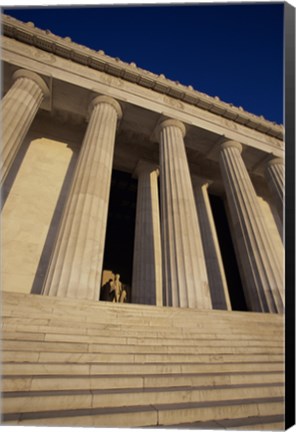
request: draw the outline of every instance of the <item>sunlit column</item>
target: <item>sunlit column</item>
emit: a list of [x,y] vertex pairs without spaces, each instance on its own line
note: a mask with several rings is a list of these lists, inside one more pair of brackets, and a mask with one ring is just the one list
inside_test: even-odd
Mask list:
[[136,220],[133,265],[132,294],[132,299],[133,303],[157,305],[162,305],[162,275],[161,244],[159,210],[158,183],[159,170],[153,165],[144,161],[140,161],[137,166],[135,174],[138,178],[137,206],[136,211]]
[[221,145],[220,158],[220,165],[224,182],[228,203],[235,231],[241,264],[244,273],[246,284],[246,288],[245,295],[249,308],[254,311],[274,312],[283,313],[283,276],[281,264],[278,261],[274,252],[274,247],[271,238],[268,234],[264,220],[265,220],[255,191],[241,155],[242,147],[240,143],[232,141],[226,141]]
[[193,176],[192,178],[197,211],[199,220],[204,252],[212,303],[214,309],[231,310],[231,306],[225,274],[215,225],[208,193],[208,181]]
[[2,185],[8,173],[22,143],[29,129],[44,98],[49,95],[48,87],[41,77],[35,73],[25,70],[19,69],[13,75],[13,85],[1,101],[1,113],[2,117],[1,134],[1,185]]
[[273,197],[277,210],[282,222],[283,222],[284,198],[284,162],[282,158],[274,158],[268,162],[266,166],[265,173],[267,180],[268,185]]
[[63,216],[56,244],[44,289],[44,294],[53,296],[70,297],[97,300],[99,296],[104,248],[112,168],[115,138],[117,123],[122,114],[118,102],[107,96],[98,96],[93,101],[90,108],[91,114],[89,123],[79,156],[72,186]]
[[166,120],[159,126],[160,156],[161,204],[161,213],[163,265],[163,276],[165,304],[172,306],[206,309],[212,308],[204,256],[193,191],[183,138],[185,134],[185,125],[177,120]]

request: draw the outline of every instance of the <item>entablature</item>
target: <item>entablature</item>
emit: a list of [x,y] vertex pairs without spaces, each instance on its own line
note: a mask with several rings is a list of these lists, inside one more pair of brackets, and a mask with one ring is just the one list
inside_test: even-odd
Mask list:
[[[185,141],[189,162],[194,166],[212,167],[218,164],[218,156],[221,139],[236,140],[244,146],[243,156],[248,170],[256,175],[263,175],[264,165],[271,156],[283,157],[284,150],[283,141],[274,135],[281,136],[276,132],[283,129],[250,114],[248,126],[241,124],[233,109],[230,114],[217,113],[216,99],[208,97],[213,101],[212,109],[208,109],[178,97],[174,92],[165,94],[156,88],[148,88],[139,82],[133,82],[125,78],[123,74],[116,76],[108,70],[102,71],[89,67],[88,63],[78,62],[75,56],[63,56],[48,47],[39,45],[30,37],[35,33],[45,38],[51,38],[51,42],[59,40],[63,45],[74,48],[76,44],[17,21],[8,17],[4,17],[5,29],[14,27],[15,31],[6,30],[2,45],[3,73],[3,89],[4,93],[10,88],[12,75],[19,68],[31,70],[40,75],[48,85],[51,93],[50,101],[40,107],[51,112],[51,116],[63,118],[86,125],[90,101],[97,95],[108,95],[119,101],[123,111],[123,116],[118,133],[118,141],[122,147],[126,148],[125,140],[129,141],[128,146],[145,152],[146,157],[155,160],[158,148],[155,130],[158,124],[165,119],[172,118],[183,122],[186,127],[186,137]],[[82,47],[85,53],[93,55],[93,51]],[[123,159],[119,157],[119,167]],[[25,36],[27,30],[29,35],[26,40]],[[266,125],[271,129],[266,131]]]
[[110,76],[117,77],[127,82],[134,83],[141,87],[151,89],[155,92],[169,96],[177,101],[181,101],[187,104],[191,104],[201,109],[218,115],[228,120],[234,120],[237,124],[246,126],[249,129],[257,130],[276,138],[283,139],[283,127],[267,120],[262,116],[257,116],[247,112],[241,107],[236,107],[220,100],[219,97],[212,97],[193,89],[192,86],[186,86],[168,79],[163,75],[157,75],[137,67],[135,63],[128,64],[119,59],[108,56],[102,51],[96,51],[75,43],[68,37],[62,38],[53,34],[47,30],[46,31],[36,28],[32,22],[24,23],[6,15],[2,15],[3,29],[4,35],[47,52],[54,62],[54,57],[64,58],[72,62],[86,66],[88,69],[92,69],[106,73]]

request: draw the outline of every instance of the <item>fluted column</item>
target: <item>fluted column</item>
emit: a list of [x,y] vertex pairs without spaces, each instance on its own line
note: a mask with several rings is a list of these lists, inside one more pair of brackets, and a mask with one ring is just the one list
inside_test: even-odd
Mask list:
[[281,263],[279,263],[274,252],[274,246],[266,228],[264,221],[264,216],[260,207],[258,199],[245,165],[241,156],[242,147],[239,143],[232,141],[226,141],[221,145],[220,158],[220,165],[224,182],[229,207],[237,240],[239,255],[246,282],[245,293],[246,298],[249,308],[254,311],[274,312],[283,313],[283,277]]
[[265,173],[267,180],[268,185],[273,197],[277,210],[282,222],[283,222],[284,197],[284,162],[282,158],[274,158],[268,162],[266,166]]
[[132,291],[132,299],[133,303],[157,305],[162,305],[162,272],[161,249],[160,222],[158,188],[158,178],[159,172],[157,168],[151,164],[144,161],[139,161],[134,175],[138,177],[137,203],[133,266]]
[[32,123],[44,97],[49,94],[48,88],[42,78],[35,73],[23,69],[16,71],[13,75],[13,84],[2,100],[1,105],[2,122],[1,147],[1,186],[7,175],[19,149]]
[[118,103],[110,97],[98,96],[93,101],[90,108],[91,112],[90,120],[82,146],[69,196],[63,216],[44,289],[44,294],[53,296],[68,297],[97,300],[99,296],[104,248],[109,197],[117,120],[121,117],[121,109]]
[[211,309],[211,301],[199,227],[192,186],[183,138],[185,134],[185,126],[181,122],[173,120],[166,120],[159,126],[160,154],[160,162],[162,234],[163,269],[163,277],[165,305],[205,309]]
[[194,176],[192,178],[197,211],[199,220],[204,253],[213,308],[216,309],[231,310],[231,306],[223,263],[213,216],[208,194],[208,182]]

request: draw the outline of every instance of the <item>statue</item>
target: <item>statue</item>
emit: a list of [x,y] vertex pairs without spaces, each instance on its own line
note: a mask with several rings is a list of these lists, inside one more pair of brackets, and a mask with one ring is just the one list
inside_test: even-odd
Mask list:
[[127,295],[127,291],[126,291],[125,287],[123,287],[120,295],[120,303],[122,303],[126,302]]
[[120,279],[120,275],[118,274],[116,274],[114,279],[115,280],[111,282],[110,287],[110,295],[112,292],[113,297],[112,301],[117,303],[120,301],[120,297],[122,290],[122,285],[119,279]]
[[127,302],[130,296],[130,288],[128,285],[124,284],[120,281],[120,275],[106,270],[102,280],[107,281],[101,287],[99,300],[104,301],[110,302],[123,303]]

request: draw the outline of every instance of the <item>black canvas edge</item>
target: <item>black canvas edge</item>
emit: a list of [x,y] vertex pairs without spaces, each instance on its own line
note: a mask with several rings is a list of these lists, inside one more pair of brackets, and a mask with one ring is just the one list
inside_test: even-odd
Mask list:
[[286,369],[285,390],[285,429],[292,427],[295,423],[295,8],[291,5],[285,2],[284,7],[284,37],[285,95],[285,163],[286,167],[285,174],[286,185],[285,194],[285,232],[286,266],[285,277],[286,295],[285,332],[285,365]]

